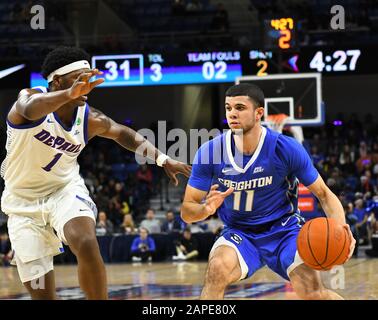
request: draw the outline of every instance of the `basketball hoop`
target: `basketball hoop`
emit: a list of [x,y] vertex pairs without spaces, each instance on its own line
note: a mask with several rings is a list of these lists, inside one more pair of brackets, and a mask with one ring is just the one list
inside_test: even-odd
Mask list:
[[277,132],[282,133],[282,131],[285,125],[290,119],[291,118],[287,115],[282,113],[280,114],[272,114],[267,116],[265,122],[269,128]]

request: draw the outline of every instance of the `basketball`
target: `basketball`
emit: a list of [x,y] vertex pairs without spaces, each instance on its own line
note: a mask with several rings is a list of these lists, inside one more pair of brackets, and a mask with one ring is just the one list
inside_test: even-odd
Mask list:
[[348,257],[350,245],[350,239],[347,230],[338,222],[335,219],[331,218],[320,217],[320,218],[313,219],[305,223],[300,232],[297,239],[297,246],[298,252],[305,264],[313,269],[320,270],[330,270],[333,266],[344,264]]

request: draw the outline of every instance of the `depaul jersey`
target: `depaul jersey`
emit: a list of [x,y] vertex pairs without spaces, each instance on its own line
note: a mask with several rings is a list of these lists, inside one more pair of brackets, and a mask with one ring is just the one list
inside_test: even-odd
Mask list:
[[[47,196],[75,179],[81,179],[79,172],[79,165],[77,162],[77,158],[87,142],[87,129],[89,108],[86,103],[85,106],[77,107],[72,123],[72,127],[68,128],[63,124],[56,113],[51,113],[39,120],[30,124],[22,125],[14,125],[7,118],[7,141],[6,145],[7,155],[1,166],[1,175],[5,181],[5,187],[7,191],[22,197],[34,198]],[[43,87],[36,87],[43,92],[47,92],[47,89]]]
[[234,192],[226,198],[224,202],[218,209],[217,213],[227,227],[245,228],[270,222],[278,219],[290,213],[298,212],[298,178],[306,187],[316,181],[318,173],[314,167],[309,156],[301,144],[292,138],[278,133],[262,126],[262,133],[256,150],[252,156],[246,156],[239,152],[235,146],[233,134],[231,130],[202,145],[197,152],[193,162],[192,173],[188,183],[191,187],[208,192],[212,184],[219,184],[218,190],[223,192],[230,187],[234,187]]

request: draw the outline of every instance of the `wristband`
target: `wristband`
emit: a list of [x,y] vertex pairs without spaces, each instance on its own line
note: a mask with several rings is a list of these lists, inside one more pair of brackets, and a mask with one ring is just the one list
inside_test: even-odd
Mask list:
[[170,159],[171,158],[167,155],[165,154],[160,154],[157,158],[156,160],[156,164],[161,167],[162,167],[166,160]]

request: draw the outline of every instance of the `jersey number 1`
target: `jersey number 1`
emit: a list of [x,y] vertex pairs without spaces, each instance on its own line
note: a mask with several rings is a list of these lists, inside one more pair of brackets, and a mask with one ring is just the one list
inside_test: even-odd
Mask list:
[[42,167],[42,169],[48,172],[51,171],[52,167],[56,164],[61,157],[63,153],[57,153],[54,157],[52,161],[44,167]]
[[[254,190],[245,190],[246,194],[247,192],[246,199],[245,207],[244,211],[252,211],[254,196]],[[237,210],[238,211],[240,210],[240,206],[241,196],[242,191],[238,191],[233,193],[234,195],[234,199],[233,210]]]

